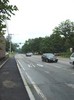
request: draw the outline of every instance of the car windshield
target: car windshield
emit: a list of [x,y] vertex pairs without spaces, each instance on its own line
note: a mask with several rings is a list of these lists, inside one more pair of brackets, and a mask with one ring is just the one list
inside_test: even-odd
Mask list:
[[47,57],[53,57],[55,55],[51,54],[46,54]]
[[70,56],[73,57],[74,57],[74,53]]

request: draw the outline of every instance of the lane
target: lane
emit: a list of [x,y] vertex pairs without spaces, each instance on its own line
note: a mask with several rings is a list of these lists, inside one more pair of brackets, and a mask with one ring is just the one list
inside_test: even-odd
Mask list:
[[[59,66],[56,66],[55,63],[53,67],[60,68]],[[43,65],[40,65],[40,67],[43,67]],[[50,65],[48,63],[45,64]],[[53,68],[54,71],[56,70]],[[52,71],[52,68],[50,67]],[[39,65],[38,63],[37,65]],[[33,65],[34,67],[35,65]],[[71,74],[73,74],[73,72]],[[51,65],[51,66],[53,66]],[[30,61],[29,61],[30,62]],[[45,65],[46,66],[46,65]],[[31,66],[32,67],[32,66]],[[40,70],[40,69],[39,69]],[[61,72],[62,73],[62,72]]]
[[[41,81],[41,79],[43,76],[42,76],[34,70],[35,70],[31,69],[26,65],[26,63],[23,62],[23,61],[19,60],[20,63],[22,64],[21,66],[22,66],[22,69],[21,70],[22,70],[22,73],[23,75],[26,78],[27,82],[29,85],[32,91],[33,91],[33,93],[36,97],[37,100],[47,100],[43,93],[38,87],[36,84],[43,84],[43,81]],[[33,81],[33,79],[36,79],[36,83]],[[40,77],[40,79],[39,78],[37,80],[36,77]],[[24,64],[21,63],[22,61]],[[25,65],[25,68],[24,68],[24,65]],[[31,78],[31,76],[33,77]],[[36,94],[36,92],[38,93]],[[37,94],[39,94],[37,95]],[[25,72],[24,72],[25,71]],[[26,76],[25,76],[26,75]],[[39,75],[39,76],[38,76]],[[34,90],[35,89],[35,90]]]
[[[19,59],[18,59],[21,63],[23,67],[22,69],[23,71],[22,72],[25,78],[25,73],[27,77],[26,77],[27,81],[29,84],[32,84],[34,88],[34,89],[32,88],[33,91],[35,89],[36,92],[38,93],[39,96],[41,96],[40,100],[42,98],[43,100],[45,100],[45,99],[43,99],[45,97],[47,100],[54,100],[55,99],[55,100],[74,100],[74,95],[73,96],[74,88],[73,87],[74,87],[74,74],[73,74],[73,70],[70,71],[68,69],[67,70],[63,70],[63,68],[62,67],[64,66],[65,68],[68,66],[69,67],[69,65],[67,65],[65,63],[61,65],[60,62],[59,63],[46,63],[41,61],[39,57],[37,59],[35,56],[32,57],[31,58],[29,57],[29,58],[27,58],[25,56],[22,56],[21,58],[23,59],[20,59],[20,56],[18,57]],[[25,69],[25,72],[24,72],[23,68]],[[37,92],[37,90],[40,91],[40,92]],[[36,86],[37,90],[35,89]],[[40,95],[40,92],[41,92],[41,95]],[[55,67],[55,66],[57,66]],[[35,87],[34,86],[35,85]],[[34,94],[35,95],[35,93]],[[43,95],[43,96],[42,96]],[[38,100],[38,99],[37,100]]]
[[[54,67],[60,68],[60,66],[63,70],[67,70],[72,71],[73,70],[73,66],[68,62],[70,61],[68,57],[68,59],[62,58],[57,58],[59,59],[58,62],[59,63],[54,64],[56,63],[51,63],[55,66]],[[35,63],[39,62],[37,63],[42,65],[46,62],[42,62],[41,60],[41,56],[33,56],[30,60],[30,58],[26,60],[29,60],[30,63],[30,61],[33,62],[37,62]],[[23,57],[25,57],[26,58],[24,54]]]

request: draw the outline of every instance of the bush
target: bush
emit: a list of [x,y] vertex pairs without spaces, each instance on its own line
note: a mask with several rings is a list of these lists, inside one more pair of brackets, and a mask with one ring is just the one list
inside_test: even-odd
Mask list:
[[63,57],[70,57],[71,53],[72,52],[65,52],[58,54]]

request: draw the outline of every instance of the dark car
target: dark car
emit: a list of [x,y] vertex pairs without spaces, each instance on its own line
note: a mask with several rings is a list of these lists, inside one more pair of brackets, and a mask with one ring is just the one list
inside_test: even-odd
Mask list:
[[42,58],[42,61],[49,62],[57,62],[58,60],[56,56],[52,53],[44,53],[41,58]]

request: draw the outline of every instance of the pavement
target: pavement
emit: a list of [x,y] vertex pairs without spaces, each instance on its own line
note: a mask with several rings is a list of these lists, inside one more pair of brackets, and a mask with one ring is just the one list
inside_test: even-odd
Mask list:
[[66,58],[58,56],[57,58],[60,60],[66,61],[70,61],[70,57],[68,58]]
[[27,92],[22,80],[19,72],[17,66],[16,62],[14,57],[10,58],[5,62],[4,60],[5,65],[4,63],[3,65],[3,61],[2,63],[0,63],[1,68],[0,69],[0,100],[30,100]]

